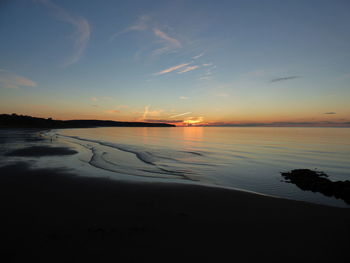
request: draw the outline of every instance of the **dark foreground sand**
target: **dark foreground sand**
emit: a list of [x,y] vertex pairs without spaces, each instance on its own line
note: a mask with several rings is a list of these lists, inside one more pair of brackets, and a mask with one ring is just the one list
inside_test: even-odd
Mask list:
[[0,226],[1,241],[0,258],[1,262],[68,262],[188,262],[192,261],[225,262],[349,262],[350,227],[350,210],[261,196],[243,192],[191,185],[157,183],[130,183],[84,177],[78,176],[65,169],[34,169],[27,163],[20,162],[0,168],[0,205],[1,209]]

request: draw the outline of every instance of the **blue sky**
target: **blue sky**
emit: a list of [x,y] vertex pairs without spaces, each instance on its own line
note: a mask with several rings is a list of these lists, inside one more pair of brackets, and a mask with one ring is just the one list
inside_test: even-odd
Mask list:
[[153,121],[162,120],[197,124],[202,123],[299,122],[350,122],[348,101],[350,96],[350,30],[349,1],[173,1],[113,1],[13,0],[1,2],[0,7],[0,112],[25,114],[62,119],[79,118],[91,118],[136,121]]

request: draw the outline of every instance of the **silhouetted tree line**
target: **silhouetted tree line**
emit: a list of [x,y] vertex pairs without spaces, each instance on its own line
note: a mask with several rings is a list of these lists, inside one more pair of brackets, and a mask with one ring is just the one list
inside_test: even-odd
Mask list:
[[105,120],[54,120],[51,118],[39,118],[30,116],[22,115],[18,115],[14,113],[12,114],[0,114],[0,127],[5,128],[81,128],[104,127],[174,127],[175,125],[168,124],[164,123],[158,123],[136,122],[124,122]]

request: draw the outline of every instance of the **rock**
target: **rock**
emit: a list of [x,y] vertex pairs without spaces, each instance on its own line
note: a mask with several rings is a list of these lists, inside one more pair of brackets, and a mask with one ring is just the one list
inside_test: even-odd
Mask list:
[[344,181],[340,181],[334,182],[328,179],[327,180],[328,175],[320,171],[315,171],[307,169],[296,169],[289,172],[281,172],[281,175],[285,178],[286,182],[295,184],[297,186],[301,189],[305,191],[319,192],[327,196],[333,197],[344,200],[348,204],[350,204],[350,181],[348,180]]

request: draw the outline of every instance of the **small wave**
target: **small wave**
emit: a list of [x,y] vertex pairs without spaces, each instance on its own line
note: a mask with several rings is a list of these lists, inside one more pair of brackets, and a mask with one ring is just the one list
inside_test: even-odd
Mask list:
[[[75,136],[71,136],[59,135],[63,137],[74,139],[81,145],[91,150],[92,154],[89,164],[95,167],[118,173],[137,176],[173,178],[197,181],[198,180],[194,178],[199,175],[188,167],[190,165],[204,165],[201,162],[185,161],[189,158],[195,158],[203,156],[203,154],[192,151],[178,151],[170,149],[147,149],[141,146],[128,145],[96,140],[82,138]],[[97,147],[96,147],[91,144],[95,144],[124,152],[133,154],[142,163],[136,163],[129,160],[131,162],[122,162],[115,157],[111,151],[103,151]]]
[[250,157],[244,156],[243,155],[231,154],[230,156],[233,158],[246,159],[250,159]]
[[198,152],[188,151],[183,151],[181,152],[193,154],[194,155],[202,156],[204,155]]

